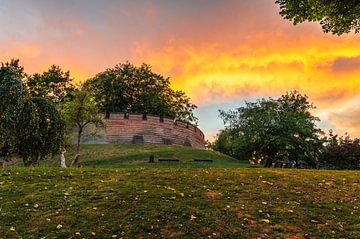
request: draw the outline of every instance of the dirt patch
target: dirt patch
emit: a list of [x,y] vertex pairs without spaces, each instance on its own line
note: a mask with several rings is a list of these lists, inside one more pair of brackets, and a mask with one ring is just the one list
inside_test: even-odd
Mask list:
[[208,199],[212,199],[212,200],[217,198],[222,194],[219,192],[217,192],[209,190],[209,191],[206,192],[206,195]]
[[170,237],[177,237],[185,235],[185,232],[181,231],[175,231],[177,232],[172,232],[170,233]]

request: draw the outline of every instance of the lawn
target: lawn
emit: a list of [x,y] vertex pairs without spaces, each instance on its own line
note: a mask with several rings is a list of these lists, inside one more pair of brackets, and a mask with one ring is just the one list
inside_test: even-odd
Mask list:
[[[80,164],[83,166],[121,168],[137,168],[141,167],[154,168],[182,168],[217,167],[225,168],[254,167],[245,161],[240,161],[218,152],[202,149],[197,149],[189,147],[158,145],[81,145],[81,159]],[[59,165],[59,156],[57,156],[53,159],[48,159],[41,163],[42,165],[53,166]],[[66,157],[69,163],[75,156],[75,148],[74,146],[68,150]],[[168,163],[164,162],[160,163],[157,162],[159,158],[179,159],[179,162],[174,162]],[[156,164],[149,164],[149,158],[151,155],[155,156]],[[193,162],[197,159],[204,160],[212,160],[212,163]]]
[[31,168],[16,167],[0,169],[0,238],[360,238],[360,172],[350,171],[322,171],[248,168],[117,168],[95,168],[89,167],[65,169],[50,167],[41,167]]

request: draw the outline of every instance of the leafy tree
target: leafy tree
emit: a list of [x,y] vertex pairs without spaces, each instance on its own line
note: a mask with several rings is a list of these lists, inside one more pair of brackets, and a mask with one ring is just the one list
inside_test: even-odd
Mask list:
[[222,152],[222,153],[233,156],[233,157],[241,159],[242,157],[243,159],[242,155],[237,155],[237,153],[241,153],[234,149],[234,144],[233,133],[231,128],[226,128],[222,130],[216,135],[216,140],[212,143],[210,144],[210,148],[216,151]]
[[26,165],[31,165],[42,159],[50,154],[58,153],[59,148],[63,142],[64,125],[61,120],[52,102],[45,99],[35,98],[30,97],[23,83],[26,76],[23,67],[19,65],[19,60],[11,60],[11,62],[2,64],[0,68],[0,156],[8,160],[13,155],[17,155],[21,157]]
[[123,112],[134,113],[151,114],[169,117],[196,124],[197,120],[193,113],[196,106],[190,102],[190,99],[181,91],[175,91],[171,89],[169,79],[152,72],[150,65],[142,64],[139,68],[129,63],[117,65],[113,68],[107,70],[98,74],[92,79],[86,82],[84,87],[93,93],[101,111],[108,113],[113,112]]
[[77,146],[76,150],[77,154],[74,160],[72,161],[71,166],[77,164],[80,158],[80,148],[81,140],[85,127],[91,124],[95,125],[96,127],[103,126],[102,116],[99,114],[99,110],[95,102],[95,100],[90,93],[84,90],[74,91],[73,100],[63,103],[59,108],[62,116],[66,123],[69,128],[77,127]]
[[[258,161],[265,161],[265,166],[268,167],[277,160],[287,160],[297,162],[304,161],[314,166],[320,150],[322,146],[322,141],[320,138],[322,131],[316,126],[317,118],[311,115],[310,111],[315,107],[308,102],[308,98],[296,92],[292,92],[284,95],[277,99],[262,99],[255,102],[246,102],[246,106],[228,112],[220,111],[220,116],[226,125],[225,135],[220,135],[226,139],[218,138],[216,147],[225,147],[225,150],[230,150],[233,156]],[[224,140],[227,144],[221,144]]]
[[346,33],[348,33],[353,30],[358,34],[360,31],[360,1],[356,0],[276,0],[275,2],[280,5],[280,13],[283,18],[290,20],[295,24],[301,23],[305,21],[316,21],[320,22],[324,32],[328,33],[329,32],[339,35]]
[[349,169],[351,170],[360,169],[360,139],[352,139],[348,136],[343,137],[339,137],[330,132],[330,136],[327,140],[327,143],[325,148],[320,156],[319,161],[320,166],[324,168],[335,169]]
[[6,63],[2,63],[0,69],[0,158],[8,159],[16,150],[16,142],[17,136],[16,132],[17,124],[17,120],[19,111],[22,107],[25,90],[22,81],[25,76],[23,67],[19,66],[19,60],[11,60],[11,62]]
[[43,160],[46,156],[50,155],[59,154],[64,142],[65,125],[55,107],[54,103],[45,98],[33,97],[26,100],[19,116],[17,126],[17,141],[18,155],[22,158],[24,163],[26,166],[35,165],[39,160]]
[[74,90],[74,86],[70,77],[70,72],[68,71],[64,72],[59,66],[52,65],[47,71],[41,74],[37,73],[31,76],[29,76],[26,82],[28,89],[30,95],[34,97],[45,97],[51,99],[53,102],[58,103],[63,102],[71,96],[71,92]]

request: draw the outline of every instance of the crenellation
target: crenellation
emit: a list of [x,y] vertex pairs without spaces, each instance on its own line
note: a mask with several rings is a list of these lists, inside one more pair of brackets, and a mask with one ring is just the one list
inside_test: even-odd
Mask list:
[[[142,142],[145,144],[163,144],[186,145],[198,148],[204,148],[205,146],[204,134],[194,125],[184,122],[164,117],[149,115],[144,119],[142,114],[127,114],[128,118],[124,113],[112,113],[109,118],[104,120],[107,125],[101,137],[97,139],[97,142],[102,143],[109,143],[130,144],[134,143],[134,136],[138,136],[142,136],[142,140],[138,137],[136,142]],[[84,143],[88,143],[95,142],[90,137],[84,137]]]

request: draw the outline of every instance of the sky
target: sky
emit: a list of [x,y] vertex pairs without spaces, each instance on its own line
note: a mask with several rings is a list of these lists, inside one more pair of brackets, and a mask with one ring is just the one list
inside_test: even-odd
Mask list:
[[245,101],[252,101],[264,97],[278,97],[288,91],[297,90],[309,96],[310,101],[317,106],[313,113],[321,119],[320,125],[324,131],[331,129],[340,134],[347,132],[354,137],[360,137],[360,34],[351,33],[339,37],[323,33],[318,23],[306,23],[295,26],[278,15],[279,9],[274,0],[101,0],[95,0],[0,0],[0,62],[6,62],[13,58],[19,58],[27,73],[43,72],[53,63],[69,71],[76,82],[82,82],[100,72],[117,64],[129,61],[137,65],[144,62],[150,64],[155,72],[171,78],[172,88],[186,92],[198,107],[196,114],[199,119],[199,126],[211,142],[223,124],[218,115],[218,109],[228,110],[243,106]]

